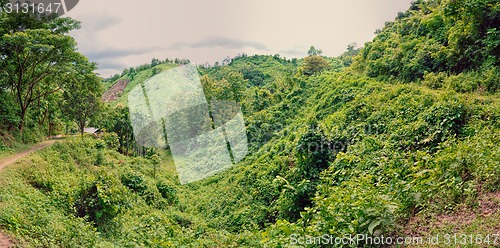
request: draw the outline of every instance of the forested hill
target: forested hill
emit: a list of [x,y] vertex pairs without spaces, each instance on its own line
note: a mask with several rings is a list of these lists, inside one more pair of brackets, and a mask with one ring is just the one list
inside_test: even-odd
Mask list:
[[[149,149],[137,146],[133,137],[127,109],[127,95],[131,88],[158,73],[189,62],[180,60],[153,60],[151,64],[129,69],[105,81],[106,89],[121,80],[129,81],[117,101],[97,105],[99,114],[87,116],[89,123],[106,131],[101,135],[72,138],[38,154],[0,175],[0,226],[23,244],[34,246],[59,246],[232,247],[331,247],[311,237],[362,235],[393,237],[431,237],[458,234],[481,238],[481,246],[499,246],[497,237],[500,217],[500,155],[499,38],[500,2],[492,0],[434,1],[415,1],[408,11],[400,14],[379,31],[373,41],[358,50],[352,43],[341,57],[329,58],[313,46],[303,59],[289,59],[276,55],[240,55],[221,64],[197,66],[207,99],[234,100],[242,105],[250,151],[242,162],[214,176],[186,185],[180,185],[169,150]],[[359,247],[366,243],[350,243],[344,246]],[[443,247],[456,245],[441,243]]]
[[372,42],[367,43],[355,67],[365,72],[368,76],[387,80],[405,82],[422,80],[425,85],[435,89],[447,87],[460,92],[470,92],[478,89],[493,92],[500,89],[498,71],[498,66],[500,62],[500,6],[498,1],[463,1],[435,0],[427,1],[419,0],[412,3],[409,10],[404,13],[399,13],[395,22],[387,23]]

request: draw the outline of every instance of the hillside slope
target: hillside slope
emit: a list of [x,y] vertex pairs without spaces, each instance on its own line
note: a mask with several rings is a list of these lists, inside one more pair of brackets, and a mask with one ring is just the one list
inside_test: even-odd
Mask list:
[[[14,168],[0,175],[0,225],[27,246],[64,246],[109,247],[118,246],[175,247],[293,247],[297,237],[345,237],[350,235],[387,236],[464,234],[468,235],[497,235],[500,209],[500,98],[497,87],[498,79],[497,44],[495,40],[498,25],[492,27],[499,15],[498,2],[490,0],[440,1],[416,1],[407,13],[403,13],[360,51],[351,67],[342,68],[342,59],[314,55],[325,67],[312,74],[303,72],[309,57],[302,60],[289,60],[275,56],[241,56],[226,65],[199,69],[207,99],[235,100],[242,104],[250,146],[249,153],[242,162],[219,174],[191,184],[179,185],[170,151],[137,148],[142,156],[130,157],[118,153],[121,134],[76,138],[34,155]],[[125,106],[128,91],[162,68],[167,69],[174,65],[162,64],[129,75],[135,75],[115,104]],[[479,47],[473,60],[467,60],[469,43],[450,45],[454,39],[472,34],[489,34],[482,41],[491,45]],[[423,37],[439,37],[444,47],[428,50],[435,41]],[[312,242],[305,246],[318,247],[330,246],[323,243]],[[487,246],[497,246],[494,236],[490,236]],[[450,24],[452,20],[467,28],[458,29]],[[477,243],[468,242],[457,245],[474,247]],[[439,56],[451,59],[445,65]],[[126,113],[119,118],[128,120]]]

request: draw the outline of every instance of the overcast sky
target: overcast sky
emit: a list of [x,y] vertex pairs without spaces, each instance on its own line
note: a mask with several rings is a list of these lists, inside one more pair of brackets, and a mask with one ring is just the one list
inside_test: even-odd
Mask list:
[[398,12],[408,9],[412,0],[209,0],[149,0],[145,1],[93,0],[81,0],[79,4],[66,15],[82,22],[82,29],[70,33],[78,42],[80,51],[99,64],[99,73],[105,77],[122,71],[127,68],[150,62],[153,57],[161,59],[170,58],[187,58],[198,64],[209,62],[221,61],[228,56],[233,57],[239,53],[256,54],[280,54],[288,58],[305,56],[311,45],[323,50],[323,54],[329,56],[337,56],[346,50],[348,44],[355,42],[360,46],[373,39],[375,30],[383,27],[385,22],[394,20]]

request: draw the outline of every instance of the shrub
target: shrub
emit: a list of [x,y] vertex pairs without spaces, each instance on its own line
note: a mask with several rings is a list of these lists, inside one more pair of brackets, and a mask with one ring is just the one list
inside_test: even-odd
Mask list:
[[339,186],[329,186],[325,184],[318,186],[318,193],[314,200],[315,206],[302,214],[303,222],[310,222],[306,230],[314,236],[318,236],[327,233],[340,237],[351,234],[363,234],[374,235],[386,233],[395,227],[395,213],[398,207],[394,199],[381,188],[374,185],[372,176],[363,176],[346,181]]
[[423,84],[428,87],[432,89],[441,89],[447,76],[447,74],[443,72],[436,73],[432,72],[430,73],[428,73],[424,74]]
[[117,151],[120,145],[118,136],[116,133],[112,132],[106,132],[104,133],[103,133],[101,138],[105,143],[107,148],[113,150]]
[[130,172],[123,174],[121,177],[121,181],[123,185],[130,189],[134,192],[141,194],[144,194],[148,188],[142,175],[136,172]]
[[475,75],[472,73],[461,73],[457,75],[453,75],[445,79],[445,84],[451,89],[458,92],[473,92],[479,87],[480,83],[479,79],[479,75]]
[[168,204],[173,205],[177,204],[178,203],[178,199],[176,194],[177,192],[173,185],[170,184],[164,181],[160,181],[158,182],[157,182],[156,186],[162,197],[167,200]]
[[104,173],[102,173],[92,184],[82,190],[79,194],[79,196],[75,203],[76,215],[79,217],[84,217],[89,221],[93,222],[97,227],[104,225],[126,209],[130,207],[129,199],[130,197],[127,190],[114,176]]

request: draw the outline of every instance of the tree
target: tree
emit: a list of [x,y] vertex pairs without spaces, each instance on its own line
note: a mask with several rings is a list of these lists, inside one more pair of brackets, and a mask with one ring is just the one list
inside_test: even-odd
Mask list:
[[311,56],[318,56],[322,54],[322,50],[318,49],[317,49],[313,46],[311,46],[308,52],[308,55]]
[[128,156],[130,151],[132,150],[135,143],[132,126],[129,115],[129,111],[128,107],[124,107],[121,105],[114,107],[108,106],[104,106],[99,112],[97,116],[92,123],[98,127],[107,131],[115,133],[118,137],[119,148],[119,152]]
[[323,57],[315,55],[314,55],[304,58],[303,71],[304,75],[305,75],[309,76],[322,71],[325,69],[330,67],[330,64]]
[[227,81],[229,82],[229,86],[233,96],[232,100],[239,102],[243,101],[245,91],[248,80],[245,80],[243,74],[239,72],[230,72],[226,77]]
[[357,46],[357,43],[355,42],[350,44],[349,43],[347,50],[349,52],[354,52]]
[[[6,83],[7,87],[14,95],[18,109],[19,121],[18,125],[19,131],[22,137],[26,116],[33,103],[61,90],[69,77],[75,70],[74,65],[83,58],[76,50],[76,43],[73,38],[65,34],[71,30],[79,27],[79,23],[69,18],[56,19],[45,23],[22,18],[15,15],[11,18],[2,16],[1,29],[3,34],[0,38],[0,76]],[[28,29],[33,27],[38,29]]]
[[354,42],[354,43],[349,44],[347,47],[347,51],[345,52],[341,55],[341,59],[342,61],[344,66],[346,67],[350,66],[353,62],[353,58],[359,54],[360,50],[361,49],[357,48],[357,43]]
[[212,80],[209,76],[205,75],[200,78],[200,80],[206,96],[209,101],[213,99],[220,100],[233,100],[237,102],[241,102],[244,98],[244,96],[248,82],[244,77],[242,73],[238,72],[234,72],[230,71],[219,80],[217,81]]
[[206,97],[208,101],[210,101],[217,98],[217,91],[215,82],[207,75],[204,75],[200,77],[200,81],[204,91]]
[[18,119],[15,107],[15,99],[7,92],[3,90],[3,86],[0,85],[0,129],[6,129],[10,131],[12,130],[14,126],[18,124]]
[[154,67],[160,64],[161,62],[159,59],[155,58],[153,58],[151,62],[151,67]]
[[85,126],[99,111],[101,107],[101,95],[102,91],[101,80],[94,72],[96,65],[87,61],[86,62],[78,65],[78,74],[74,75],[69,82],[67,87],[64,91],[63,95],[64,99],[62,106],[63,111],[67,117],[75,121],[78,125],[81,135],[83,135]]

